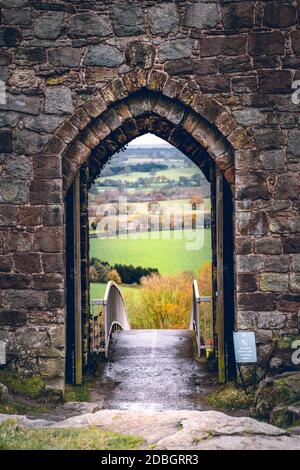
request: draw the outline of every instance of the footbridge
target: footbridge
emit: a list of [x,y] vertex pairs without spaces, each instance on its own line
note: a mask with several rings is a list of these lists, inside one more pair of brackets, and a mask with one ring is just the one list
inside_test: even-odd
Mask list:
[[98,355],[103,354],[105,358],[100,369],[98,380],[100,392],[106,409],[203,409],[199,399],[204,391],[208,375],[205,358],[206,354],[211,347],[213,330],[211,310],[211,297],[200,296],[197,281],[193,281],[190,329],[184,330],[151,330],[131,329],[126,310],[125,300],[118,285],[111,281],[107,285],[103,299],[93,299],[91,303],[91,347],[94,354]]

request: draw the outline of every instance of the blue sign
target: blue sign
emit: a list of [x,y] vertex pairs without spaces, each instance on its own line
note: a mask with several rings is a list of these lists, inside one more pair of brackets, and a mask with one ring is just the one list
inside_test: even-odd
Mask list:
[[233,335],[235,355],[235,359],[237,363],[257,363],[256,341],[254,332],[246,332],[242,331],[240,332],[234,332]]

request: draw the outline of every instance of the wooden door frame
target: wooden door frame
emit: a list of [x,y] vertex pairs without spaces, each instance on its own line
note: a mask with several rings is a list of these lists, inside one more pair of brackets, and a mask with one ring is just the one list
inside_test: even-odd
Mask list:
[[234,280],[233,261],[234,255],[233,242],[233,198],[231,190],[225,180],[223,174],[217,166],[212,163],[210,172],[212,212],[212,253],[213,277],[212,281],[213,291],[213,313],[215,329],[214,340],[218,366],[218,378],[220,383],[224,383],[235,376],[235,366],[233,350],[233,333],[235,321],[234,302]]
[[81,286],[81,234],[80,211],[80,172],[78,172],[67,194],[65,203],[66,225],[66,284],[67,288],[66,341],[66,375],[67,381],[77,385],[82,384],[82,372],[83,368],[82,359],[82,309]]

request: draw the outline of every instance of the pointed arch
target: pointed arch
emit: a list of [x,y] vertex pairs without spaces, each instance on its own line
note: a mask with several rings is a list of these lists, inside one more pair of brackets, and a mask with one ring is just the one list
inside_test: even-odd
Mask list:
[[90,157],[93,178],[113,153],[136,137],[149,131],[163,138],[184,152],[199,166],[204,168],[209,158],[213,159],[224,175],[228,183],[233,187],[234,183],[234,151],[254,147],[252,139],[238,124],[230,112],[215,99],[202,94],[196,82],[170,78],[164,71],[140,71],[128,73],[114,80],[86,103],[77,109],[75,113],[56,130],[45,150],[46,155],[60,156],[62,160],[63,190],[65,195],[81,165]]

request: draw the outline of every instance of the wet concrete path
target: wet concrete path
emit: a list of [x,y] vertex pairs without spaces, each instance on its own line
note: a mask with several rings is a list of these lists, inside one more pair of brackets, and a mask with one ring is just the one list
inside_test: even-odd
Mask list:
[[110,357],[102,368],[97,380],[98,393],[103,401],[103,409],[139,409],[146,410],[187,409],[202,410],[201,397],[206,391],[207,380],[209,375],[207,370],[205,361],[197,361],[194,356],[193,333],[188,330],[130,330],[115,333],[111,345]]

